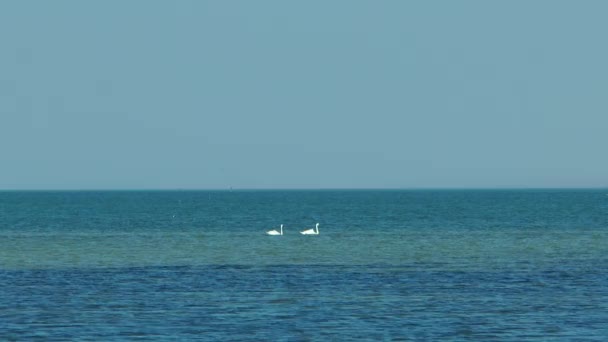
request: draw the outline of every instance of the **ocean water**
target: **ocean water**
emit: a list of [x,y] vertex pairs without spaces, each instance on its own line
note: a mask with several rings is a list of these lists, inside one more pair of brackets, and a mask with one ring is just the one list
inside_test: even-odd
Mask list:
[[[317,341],[369,340],[602,341],[608,339],[608,190],[516,190],[360,191],[334,191],[0,192],[0,340],[98,340]],[[319,236],[302,236],[298,232],[319,222]],[[263,233],[284,223],[284,236],[268,236]]]

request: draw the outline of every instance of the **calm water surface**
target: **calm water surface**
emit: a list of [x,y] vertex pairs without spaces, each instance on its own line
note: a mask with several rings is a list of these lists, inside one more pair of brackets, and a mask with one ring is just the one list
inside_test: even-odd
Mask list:
[[[608,198],[606,190],[507,190],[503,191],[325,191],[75,192],[0,192],[0,340],[266,340],[279,341],[318,340],[605,340],[608,336]],[[320,222],[320,236],[301,236],[297,231],[312,227]],[[285,236],[267,236],[263,233],[283,223]]]

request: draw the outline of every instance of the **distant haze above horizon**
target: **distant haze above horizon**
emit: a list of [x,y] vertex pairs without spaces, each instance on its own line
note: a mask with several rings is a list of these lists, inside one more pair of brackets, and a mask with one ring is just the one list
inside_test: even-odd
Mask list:
[[608,188],[608,46],[606,42],[608,1],[459,2],[353,1],[103,1],[91,2],[58,0],[50,2],[3,1],[0,7],[0,189],[201,189],[444,188]]

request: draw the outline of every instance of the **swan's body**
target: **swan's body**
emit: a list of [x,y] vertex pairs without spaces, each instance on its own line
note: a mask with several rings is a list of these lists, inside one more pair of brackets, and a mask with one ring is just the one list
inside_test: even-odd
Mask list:
[[318,226],[319,228],[319,224],[318,222],[313,230],[313,228],[302,231],[300,233],[304,235],[319,235],[319,231]]
[[283,224],[281,224],[280,227],[280,231],[275,230],[277,229],[271,230],[266,232],[267,235],[283,235]]

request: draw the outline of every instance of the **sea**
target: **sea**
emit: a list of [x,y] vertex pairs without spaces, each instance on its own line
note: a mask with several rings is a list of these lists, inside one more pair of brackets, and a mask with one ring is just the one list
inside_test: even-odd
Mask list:
[[[0,341],[471,341],[608,341],[608,189],[534,189],[530,190],[307,190],[157,191],[0,191]],[[301,235],[299,231],[313,227],[319,222],[319,235]],[[283,236],[268,236],[265,232],[284,224]]]

